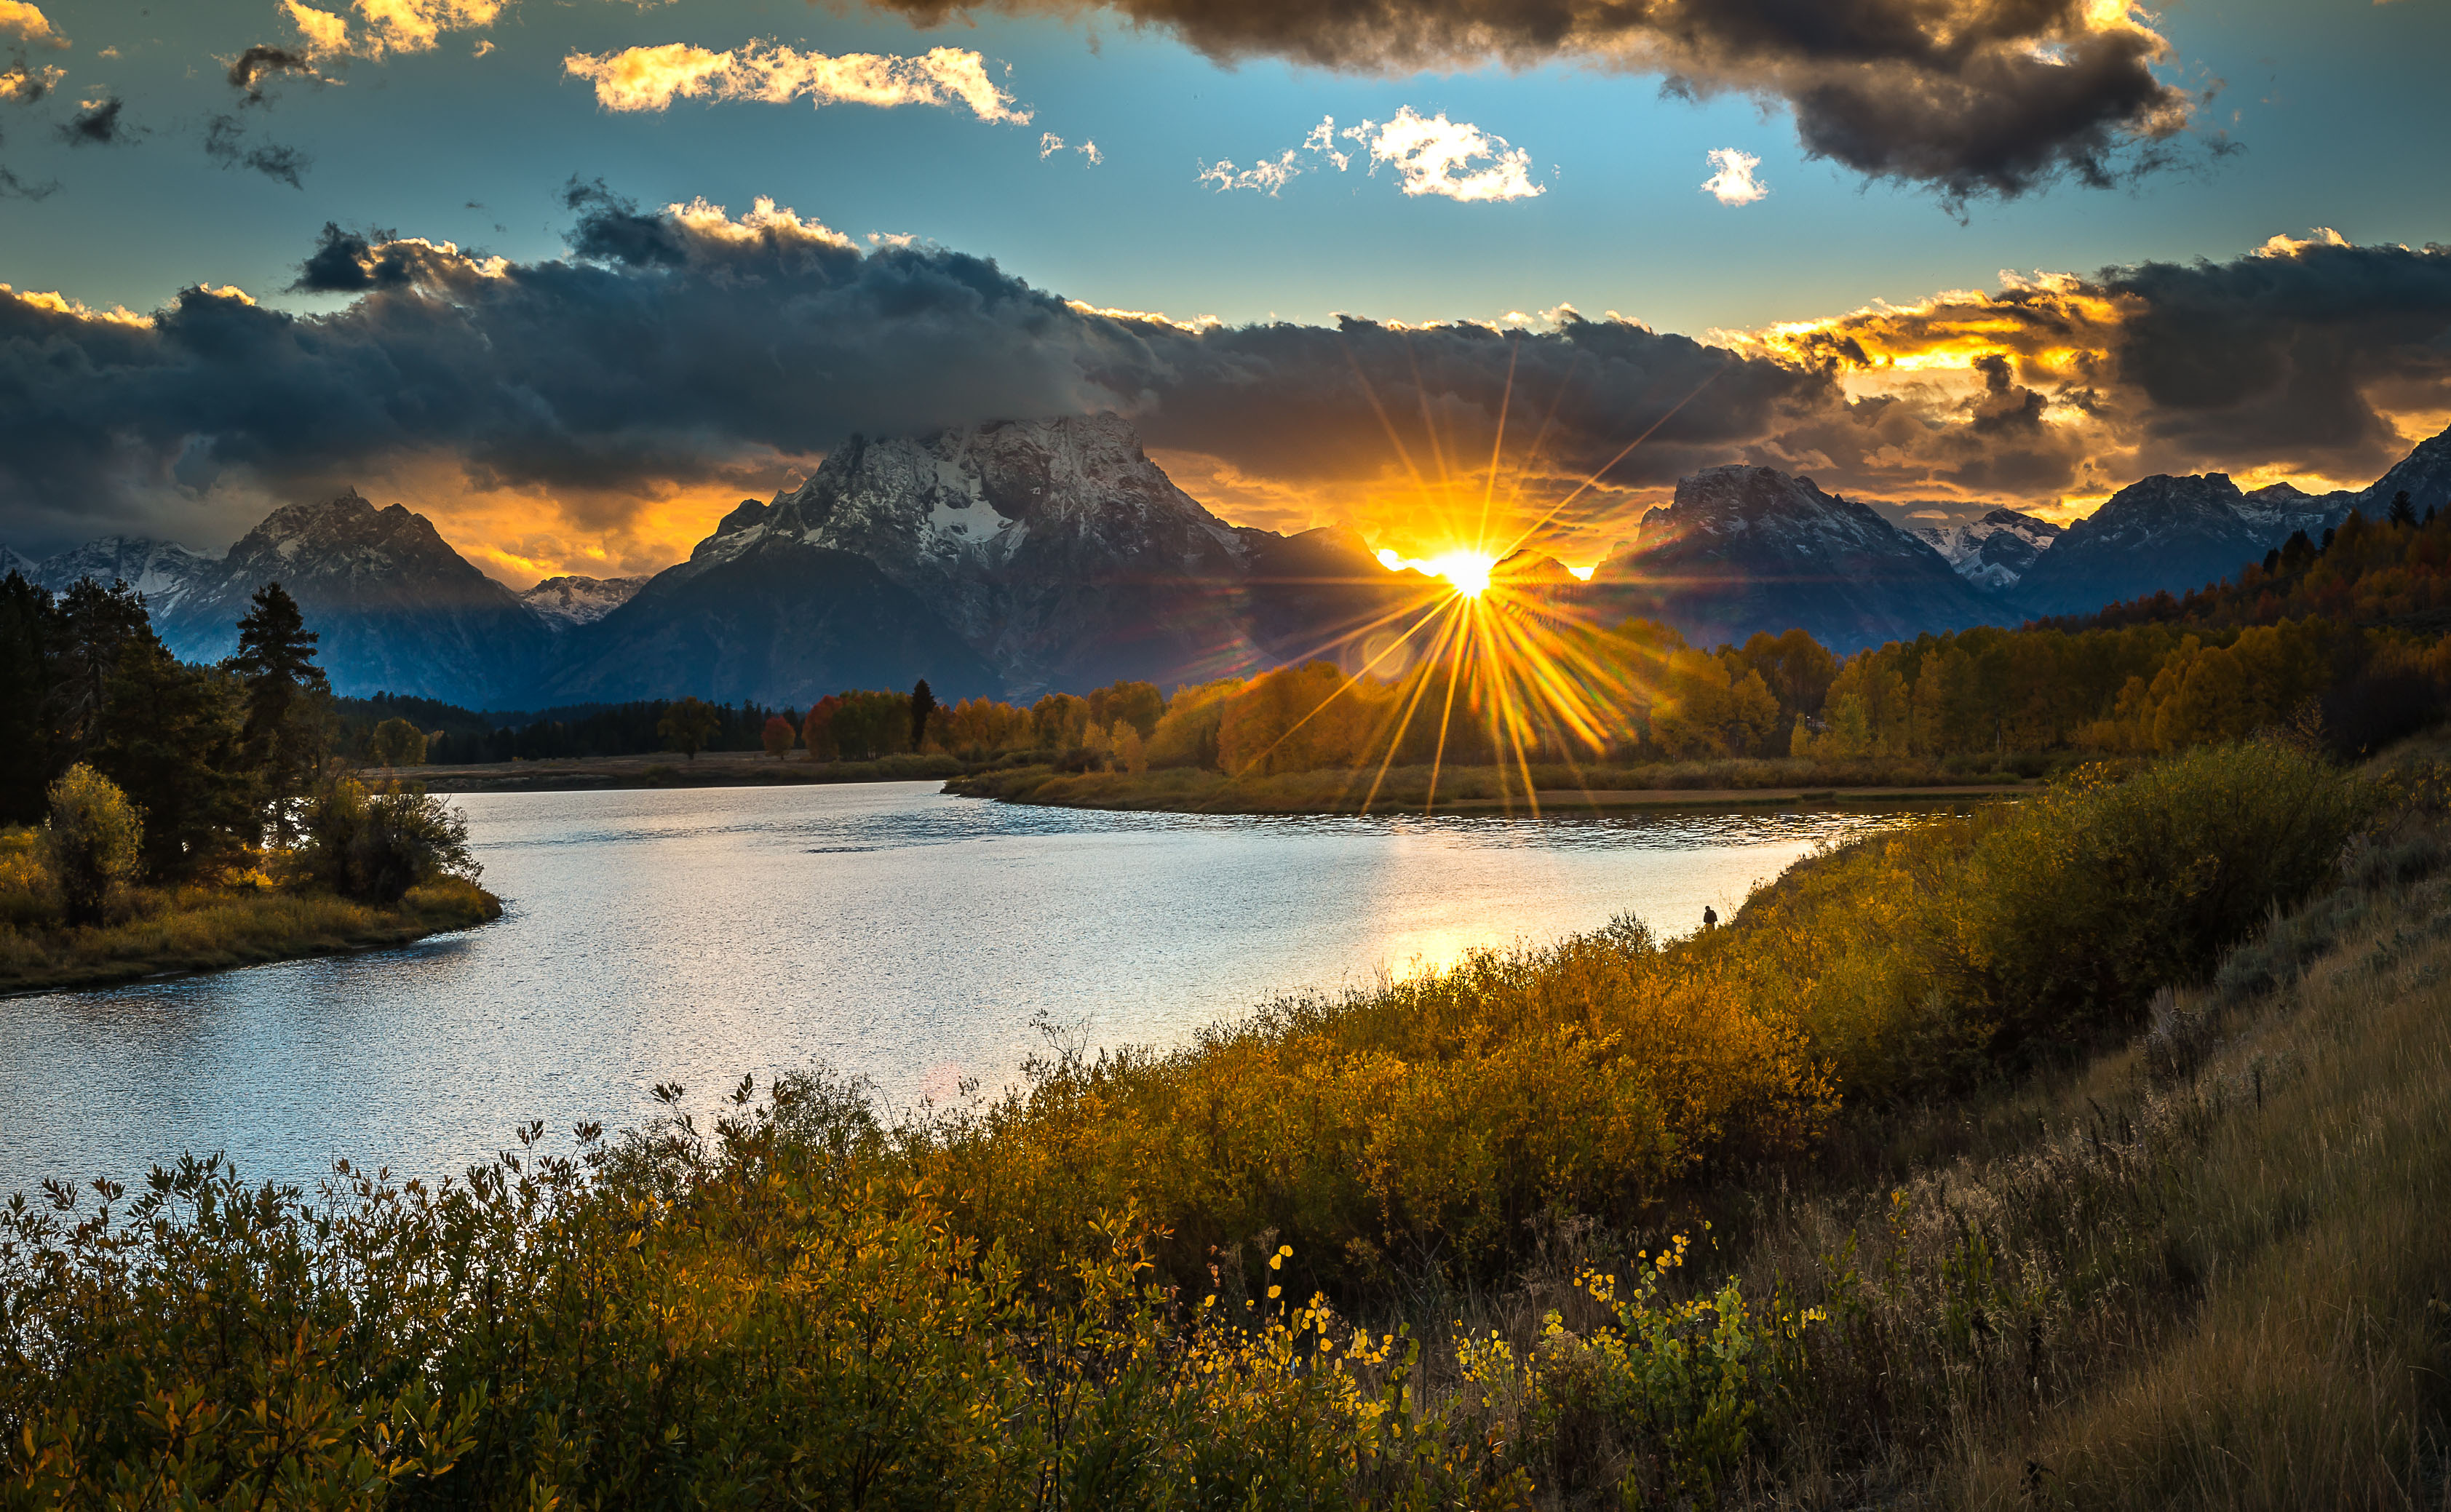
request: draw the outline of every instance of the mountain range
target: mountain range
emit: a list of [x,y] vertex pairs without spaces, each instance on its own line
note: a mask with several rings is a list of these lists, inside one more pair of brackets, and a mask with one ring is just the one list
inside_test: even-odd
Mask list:
[[[848,687],[907,686],[924,676],[946,699],[983,694],[1023,699],[1137,677],[1170,686],[1325,655],[1358,668],[1407,617],[1446,592],[1435,579],[1384,567],[1356,532],[1332,526],[1288,536],[1224,522],[1165,476],[1119,417],[997,422],[911,437],[848,439],[799,485],[732,510],[684,561],[646,579],[552,578],[516,594],[461,559],[422,515],[349,493],[281,508],[217,557],[146,539],[108,538],[36,562],[0,546],[0,566],[58,591],[84,578],[124,580],[143,593],[173,652],[195,661],[227,657],[249,597],[277,580],[300,602],[337,691],[351,697],[390,690],[493,710],[681,695],[799,704]],[[2090,610],[2158,589],[2186,590],[2229,576],[2300,529],[2316,538],[2358,508],[2378,519],[2403,489],[2418,512],[2451,506],[2451,430],[2422,443],[2368,488],[2315,496],[2283,483],[2244,492],[2223,474],[2145,478],[2067,528],[2006,508],[1956,525],[1899,527],[1872,507],[1766,466],[1719,466],[1687,477],[1584,581],[1537,553],[1509,558],[1498,576],[1551,608],[1591,619],[1659,618],[1704,646],[1799,626],[1840,653],[1920,633]]]

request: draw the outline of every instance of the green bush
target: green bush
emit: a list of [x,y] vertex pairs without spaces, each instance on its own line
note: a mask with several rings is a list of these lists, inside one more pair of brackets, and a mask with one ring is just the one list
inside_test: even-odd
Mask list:
[[1807,1027],[1815,1053],[1829,1057],[1852,1099],[1877,1098],[1956,1085],[2136,1026],[2156,988],[2206,980],[2221,952],[2329,878],[2378,796],[2374,787],[2285,742],[2254,742],[2200,749],[2130,774],[2102,766],[2085,768],[2031,797],[1897,832],[1801,863],[1752,900],[1714,945],[1745,976],[1755,1011]]
[[387,768],[422,764],[425,761],[427,739],[424,732],[405,718],[394,717],[376,724],[369,737],[369,755],[375,762]]
[[109,899],[136,878],[141,871],[144,818],[115,783],[80,762],[56,780],[49,789],[49,812],[42,831],[41,851],[46,867],[57,886],[69,924],[98,923]]
[[412,888],[444,875],[473,880],[481,871],[468,851],[465,816],[442,798],[416,789],[392,787],[371,792],[356,780],[343,777],[311,801],[305,814],[300,861],[309,879],[346,897],[386,906],[396,903]]

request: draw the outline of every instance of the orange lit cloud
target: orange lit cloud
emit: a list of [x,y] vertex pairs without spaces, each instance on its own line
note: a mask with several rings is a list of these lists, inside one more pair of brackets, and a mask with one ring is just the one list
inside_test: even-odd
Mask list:
[[593,82],[599,106],[611,111],[663,111],[682,98],[780,104],[805,98],[816,107],[847,103],[884,108],[916,105],[967,108],[980,120],[1024,124],[1032,119],[1029,110],[1015,108],[1011,97],[989,77],[984,58],[974,51],[941,47],[916,57],[866,54],[827,55],[755,41],[737,49],[716,51],[684,44],[634,48],[602,56],[575,51],[563,61],[566,74]]
[[67,49],[70,40],[59,34],[39,8],[23,0],[0,0],[0,37],[12,38],[22,45]]

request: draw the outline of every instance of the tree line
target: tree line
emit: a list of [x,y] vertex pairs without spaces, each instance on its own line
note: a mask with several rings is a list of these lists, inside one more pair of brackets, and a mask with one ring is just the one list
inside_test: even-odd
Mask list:
[[[385,904],[442,872],[474,877],[460,817],[421,793],[365,789],[336,757],[337,726],[327,679],[297,605],[277,582],[257,592],[238,624],[238,651],[217,666],[186,664],[169,653],[153,628],[142,597],[126,584],[82,580],[57,596],[12,572],[0,580],[0,825],[40,825],[41,890],[68,924],[94,923],[135,884],[221,883],[241,873],[278,870],[281,878]],[[421,732],[397,719],[379,741],[402,753]]]
[[[1148,683],[1121,683],[1082,697],[1053,693],[1026,707],[980,698],[936,713],[905,749],[939,750],[977,762],[1028,756],[1073,770],[1199,768],[1241,776],[1342,768],[1525,761],[1632,764],[1752,756],[1959,758],[2057,752],[2167,753],[2290,725],[2314,731],[2343,755],[2367,750],[2442,717],[2451,675],[2451,531],[2402,497],[2381,522],[2355,514],[2318,541],[2301,534],[2228,580],[2180,596],[2164,593],[2084,616],[1923,635],[1839,658],[1800,629],[1705,650],[1664,624],[1637,619],[1601,629],[1501,607],[1481,612],[1515,619],[1499,631],[1390,676],[1356,675],[1324,660],[1160,692]],[[892,694],[845,694],[829,706],[903,697]]]

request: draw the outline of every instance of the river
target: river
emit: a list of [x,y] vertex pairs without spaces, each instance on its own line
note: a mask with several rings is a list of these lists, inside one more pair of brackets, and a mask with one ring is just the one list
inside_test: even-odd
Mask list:
[[88,992],[0,999],[0,1190],[29,1189],[39,1178],[131,1177],[184,1151],[228,1153],[246,1176],[313,1185],[337,1158],[435,1176],[504,1149],[520,1120],[633,1126],[652,1114],[657,1082],[680,1083],[684,1107],[708,1112],[738,1079],[822,1062],[872,1081],[890,1109],[1007,1086],[1051,1031],[1084,1046],[1173,1045],[1277,993],[1343,988],[1449,963],[1473,947],[1547,942],[1632,912],[1666,933],[1683,933],[1823,842],[1894,820],[1880,815],[1774,810],[1530,818],[1263,817],[1119,814],[1024,807],[941,795],[932,782],[852,786],[463,795],[476,851],[508,913],[500,923],[392,950]]

